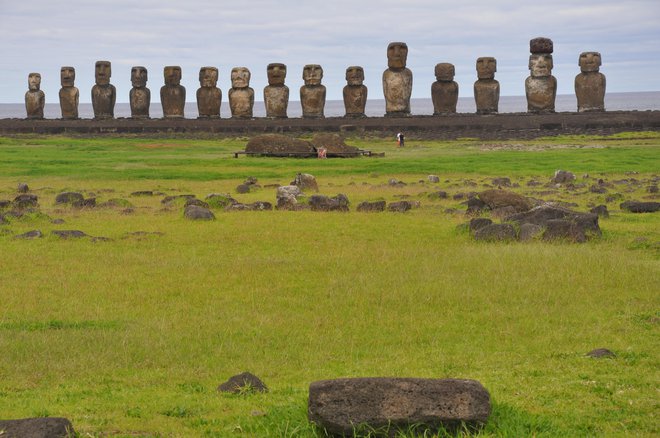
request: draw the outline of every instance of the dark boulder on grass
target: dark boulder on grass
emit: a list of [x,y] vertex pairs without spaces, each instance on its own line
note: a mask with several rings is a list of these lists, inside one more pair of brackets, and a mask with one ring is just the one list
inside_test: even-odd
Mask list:
[[322,195],[314,194],[309,199],[309,204],[312,211],[322,211],[326,212],[333,211],[338,211],[347,212],[349,209],[349,201],[347,197],[343,194],[339,194],[334,197],[330,197]]
[[78,239],[88,237],[90,236],[81,231],[77,230],[54,230],[50,232],[56,236],[62,239]]
[[43,233],[39,230],[32,230],[25,233],[14,236],[14,239],[32,239],[41,238],[43,237]]
[[236,187],[236,191],[238,194],[242,194],[249,193],[251,189],[251,185],[247,184],[241,184]]
[[358,212],[380,212],[385,211],[386,205],[386,201],[382,200],[377,201],[365,201],[358,204],[357,209]]
[[245,152],[249,154],[278,155],[285,156],[288,154],[303,155],[307,154],[311,156],[315,155],[316,151],[314,147],[310,142],[294,138],[279,134],[263,134],[250,139],[246,145]]
[[615,353],[614,353],[608,349],[604,348],[599,348],[593,350],[586,354],[588,357],[597,358],[612,358],[616,357]]
[[[544,204],[525,212],[506,217],[505,221],[510,222],[514,222],[520,225],[527,223],[538,225],[546,228],[549,220],[564,220],[572,223],[574,227],[570,230],[571,235],[579,236],[581,232],[587,237],[590,235],[600,235],[601,233],[598,221],[598,215],[593,213],[588,213],[576,212],[567,208],[550,204]],[[552,226],[555,227],[557,232],[565,225],[558,223]],[[554,236],[554,230],[548,236]]]
[[29,192],[29,188],[28,184],[24,183],[18,183],[17,188],[17,192],[20,193],[27,193]]
[[67,418],[49,417],[43,418],[31,418],[12,420],[0,420],[0,436],[3,438],[65,438],[77,436],[71,423]]
[[207,208],[202,207],[197,205],[190,205],[184,208],[184,217],[190,220],[215,220],[215,215]]
[[413,208],[413,204],[409,201],[401,201],[393,202],[389,203],[387,207],[389,211],[394,212],[398,212],[403,213],[408,211]]
[[573,182],[576,178],[575,174],[569,171],[560,170],[556,170],[554,175],[551,181],[552,183],[557,184],[564,184]]
[[533,240],[542,235],[544,230],[542,226],[534,224],[529,223],[525,223],[520,226],[519,233],[519,241],[528,241]]
[[131,193],[130,196],[137,197],[150,197],[154,195],[154,192],[145,190],[146,191],[136,191]]
[[210,208],[225,208],[230,205],[237,203],[237,200],[232,197],[231,195],[227,194],[222,194],[214,193],[206,196],[205,201]]
[[578,224],[570,220],[560,219],[553,219],[546,221],[545,230],[543,233],[543,240],[549,241],[556,240],[568,240],[579,243],[586,242],[585,229]]
[[620,209],[628,211],[634,213],[649,213],[656,212],[660,210],[660,202],[653,202],[627,201],[620,204]]
[[494,224],[487,225],[478,229],[474,233],[474,238],[478,241],[486,241],[490,242],[495,241],[508,241],[515,240],[517,236],[515,228],[510,224]]
[[259,392],[263,393],[268,392],[268,388],[260,378],[249,372],[243,372],[243,373],[230,377],[227,381],[219,385],[217,389],[220,392],[224,392],[240,394]]
[[482,192],[478,194],[479,199],[482,201],[492,210],[499,208],[508,206],[513,207],[518,212],[523,212],[532,208],[534,204],[531,200],[526,197],[510,191],[497,189],[490,189]]
[[468,224],[468,228],[470,232],[474,232],[484,227],[492,224],[494,222],[490,219],[486,218],[472,218]]
[[316,381],[310,384],[309,390],[308,413],[309,420],[329,433],[344,436],[362,436],[361,433],[374,433],[378,436],[394,436],[399,431],[414,427],[416,432],[425,436],[427,432],[434,433],[443,428],[454,432],[464,425],[471,429],[478,429],[486,423],[491,413],[490,394],[478,381],[455,379],[379,378],[346,378],[341,379]]
[[477,197],[471,197],[466,201],[467,207],[466,214],[477,215],[484,211],[489,209],[488,205],[482,200]]
[[6,209],[12,206],[12,201],[8,200],[0,200],[0,210],[5,209]]
[[78,207],[82,206],[84,201],[84,197],[81,193],[75,192],[64,192],[58,194],[55,199],[55,204],[62,205],[60,204],[65,204]]
[[38,197],[33,194],[22,194],[15,197],[12,203],[12,207],[21,210],[31,208],[36,208],[39,206],[38,201]]
[[495,186],[508,187],[512,186],[510,178],[506,177],[499,177],[491,180],[492,185]]
[[303,191],[313,191],[318,192],[318,184],[315,177],[313,175],[309,174],[302,173],[298,173],[295,178],[291,183],[291,185],[299,187]]
[[606,205],[598,205],[598,206],[591,208],[590,211],[591,213],[596,214],[601,218],[609,218],[609,212]]
[[248,204],[239,203],[228,205],[225,209],[225,211],[263,211],[272,210],[273,206],[270,202],[262,201],[258,201]]
[[191,206],[197,206],[202,207],[207,209],[209,208],[209,204],[208,203],[203,201],[196,198],[190,198],[186,200],[184,204],[184,208]]
[[431,193],[427,196],[431,199],[447,199],[448,197],[448,193],[445,191],[438,191]]

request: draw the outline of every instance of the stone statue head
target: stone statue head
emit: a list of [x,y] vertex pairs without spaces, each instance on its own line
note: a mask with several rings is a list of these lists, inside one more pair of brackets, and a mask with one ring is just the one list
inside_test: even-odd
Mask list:
[[579,65],[582,72],[598,72],[600,67],[602,63],[601,56],[599,52],[584,52],[580,54],[579,61]]
[[234,67],[231,71],[231,80],[233,88],[245,88],[249,87],[251,77],[251,73],[248,68],[244,67]]
[[323,75],[323,70],[321,66],[316,64],[309,64],[304,66],[303,71],[302,77],[304,81],[305,85],[320,85]]
[[279,63],[272,63],[267,65],[267,71],[268,81],[269,85],[284,85],[285,80],[286,76],[286,70],[287,68],[285,64]]
[[133,87],[140,88],[146,87],[146,85],[148,78],[148,74],[146,68],[142,66],[134,66],[131,70],[131,82]]
[[360,66],[349,66],[346,70],[346,80],[348,85],[363,85],[364,77],[364,69]]
[[61,85],[63,87],[73,87],[75,80],[75,68],[70,66],[63,66],[60,71]]
[[199,84],[203,87],[207,87],[212,88],[218,85],[218,69],[214,67],[203,67],[199,69]]
[[164,80],[166,85],[171,86],[176,86],[180,85],[182,74],[180,66],[165,66],[164,69]]
[[553,54],[553,42],[551,39],[544,37],[538,37],[530,40],[530,53],[535,54]]
[[551,76],[551,72],[553,67],[553,60],[552,55],[548,54],[532,54],[529,58],[529,68],[532,77],[546,77]]
[[29,73],[28,80],[28,86],[30,91],[36,91],[40,90],[41,78],[41,77],[40,73]]
[[495,72],[497,71],[497,66],[495,57],[479,57],[476,62],[476,67],[478,79],[494,79]]
[[111,71],[111,63],[108,61],[97,61],[95,65],[95,80],[97,85],[107,85],[110,83]]
[[406,67],[407,58],[408,52],[408,48],[406,43],[402,42],[393,42],[389,44],[387,49],[388,65],[389,68],[398,69],[402,69]]
[[455,68],[453,64],[449,63],[438,63],[435,67],[435,76],[438,81],[449,82],[453,81],[455,74]]

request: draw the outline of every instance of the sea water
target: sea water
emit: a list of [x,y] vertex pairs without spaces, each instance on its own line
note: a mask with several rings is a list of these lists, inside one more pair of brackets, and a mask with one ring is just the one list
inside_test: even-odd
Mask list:
[[[605,107],[607,111],[633,111],[660,110],[660,91],[646,92],[608,93],[605,98]],[[499,113],[521,113],[527,111],[527,105],[525,96],[501,96],[499,103]],[[0,118],[26,118],[26,113],[24,104],[0,104]],[[411,114],[416,115],[433,115],[433,110],[432,100],[427,98],[411,99]],[[577,108],[577,101],[575,95],[558,95],[556,99],[556,112],[575,112]],[[370,117],[379,117],[385,114],[385,101],[381,99],[369,99],[365,111],[366,115]],[[330,100],[326,102],[325,117],[339,117],[345,114],[343,102],[339,100]],[[470,97],[458,98],[457,113],[476,113],[474,98]],[[48,119],[56,119],[62,117],[58,103],[46,103],[44,110],[44,117]],[[130,117],[130,105],[126,103],[116,103],[115,108],[115,117],[120,118]],[[288,116],[292,118],[301,117],[302,113],[300,102],[290,100],[288,108]],[[85,119],[93,119],[93,111],[91,103],[80,103],[79,108],[79,117]],[[185,108],[186,118],[194,118],[198,116],[197,106],[195,102],[187,102]],[[153,118],[161,118],[163,114],[160,102],[152,102],[149,115]],[[254,117],[265,117],[265,107],[263,102],[255,102],[254,109]],[[221,108],[221,118],[229,118],[231,114],[227,102],[223,101]]]

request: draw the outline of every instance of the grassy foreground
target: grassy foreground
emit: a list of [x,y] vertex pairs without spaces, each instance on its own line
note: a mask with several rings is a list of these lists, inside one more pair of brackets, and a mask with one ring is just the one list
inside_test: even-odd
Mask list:
[[[660,214],[631,214],[618,210],[621,200],[655,198],[645,189],[660,172],[660,135],[639,133],[606,137],[566,137],[524,142],[419,142],[410,136],[406,149],[396,149],[393,140],[351,140],[347,143],[387,154],[383,157],[339,160],[235,158],[230,153],[243,148],[246,140],[110,138],[0,138],[0,199],[14,199],[17,182],[27,182],[39,199],[42,212],[0,226],[0,419],[59,415],[70,419],[81,436],[324,437],[306,419],[307,388],[311,381],[336,377],[385,376],[478,379],[492,393],[493,415],[482,436],[657,436],[659,432]],[[606,202],[612,217],[600,220],[604,237],[584,244],[534,242],[501,244],[475,242],[456,226],[466,221],[464,205],[452,196],[486,189],[492,178],[504,176],[521,186],[512,190],[542,199],[576,203],[579,211]],[[349,213],[215,211],[217,221],[200,223],[184,220],[181,205],[162,206],[162,196],[134,197],[133,191],[151,190],[168,195],[230,193],[242,202],[275,201],[274,187],[239,196],[233,189],[250,175],[262,184],[288,184],[298,171],[316,175],[322,194],[346,193],[353,207]],[[247,369],[263,379],[270,389],[268,394],[226,395],[215,391],[220,382]],[[102,203],[113,198],[127,201],[117,208],[73,209],[53,206],[56,194],[66,190],[80,191]],[[404,214],[355,212],[354,207],[362,200],[420,200],[421,207]],[[557,168],[573,171],[584,188],[573,190],[526,186],[531,179],[546,183]],[[77,229],[111,241],[59,240],[49,233],[57,229]],[[584,354],[601,346],[616,352],[616,358],[595,360]],[[599,177],[612,185],[604,195],[587,190]],[[45,233],[43,239],[21,240],[12,237],[35,228]],[[446,200],[428,197],[440,189],[450,194]],[[403,188],[387,185],[391,177],[408,183]],[[440,175],[440,184],[424,182],[429,174]],[[613,183],[633,179],[641,184]]]

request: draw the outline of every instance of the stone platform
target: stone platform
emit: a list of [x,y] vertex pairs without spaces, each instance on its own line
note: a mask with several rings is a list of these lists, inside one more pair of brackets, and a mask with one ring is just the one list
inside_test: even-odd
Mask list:
[[568,112],[544,114],[510,113],[493,115],[459,114],[443,116],[415,116],[398,118],[382,117],[353,118],[331,117],[320,119],[306,119],[300,118],[278,119],[257,118],[244,120],[236,119],[154,119],[143,120],[126,118],[104,120],[82,119],[74,120],[52,119],[37,120],[19,119],[0,119],[0,135],[30,134],[51,135],[83,135],[128,134],[150,136],[161,136],[175,133],[223,137],[250,136],[266,133],[290,133],[294,135],[302,135],[320,132],[343,133],[354,136],[394,137],[397,132],[405,132],[407,139],[452,139],[468,137],[487,140],[500,139],[531,139],[539,137],[572,134],[609,134],[628,131],[660,131],[660,111],[613,111],[609,112],[573,113]]

